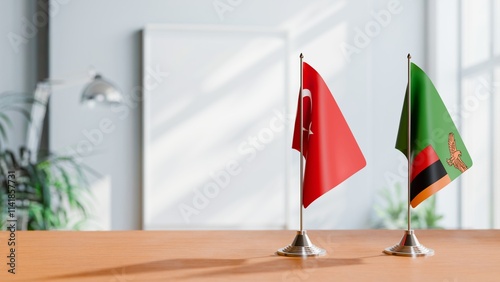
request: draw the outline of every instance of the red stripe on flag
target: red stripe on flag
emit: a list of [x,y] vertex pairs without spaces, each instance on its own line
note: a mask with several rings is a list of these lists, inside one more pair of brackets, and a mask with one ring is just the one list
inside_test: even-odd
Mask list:
[[415,156],[412,163],[412,168],[411,179],[409,180],[413,181],[416,176],[429,166],[439,160],[439,158],[437,154],[431,145],[430,145],[426,147],[423,150]]

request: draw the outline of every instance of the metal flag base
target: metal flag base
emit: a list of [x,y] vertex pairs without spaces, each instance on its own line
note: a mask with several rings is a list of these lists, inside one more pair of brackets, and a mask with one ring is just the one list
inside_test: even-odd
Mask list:
[[434,255],[434,250],[426,248],[426,247],[420,244],[413,230],[406,230],[404,235],[401,240],[399,244],[393,246],[385,249],[383,252],[390,255],[405,256],[411,257],[430,256]]
[[314,245],[310,240],[305,230],[301,231],[297,231],[297,234],[292,244],[278,250],[276,254],[283,256],[299,257],[318,256],[326,255],[326,251]]

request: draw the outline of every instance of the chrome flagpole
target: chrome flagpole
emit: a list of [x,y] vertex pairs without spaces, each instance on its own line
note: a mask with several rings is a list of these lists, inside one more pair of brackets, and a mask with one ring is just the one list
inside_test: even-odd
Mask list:
[[424,256],[430,256],[434,255],[434,250],[427,248],[421,244],[419,242],[411,227],[411,169],[412,165],[411,160],[412,159],[411,152],[411,77],[411,55],[407,54],[408,64],[408,91],[407,100],[408,122],[407,126],[408,130],[407,135],[407,149],[408,169],[407,194],[408,192],[407,213],[407,229],[399,244],[387,248],[382,252],[391,255],[415,257]]
[[301,131],[300,138],[300,173],[299,171],[300,179],[300,201],[299,205],[300,213],[300,232],[304,231],[303,230],[303,190],[304,170],[304,157],[305,159],[304,152],[303,140],[304,122],[303,120],[304,116],[303,109],[304,111],[303,102],[303,55],[301,52],[300,57],[300,113],[300,127]]
[[304,159],[303,148],[304,150],[303,133],[304,129],[303,118],[303,56],[301,52],[300,57],[300,92],[299,96],[300,118],[300,189],[300,229],[297,233],[293,242],[284,248],[278,249],[277,254],[283,256],[302,257],[326,255],[326,251],[312,244],[307,234],[306,230],[303,229],[303,201]]

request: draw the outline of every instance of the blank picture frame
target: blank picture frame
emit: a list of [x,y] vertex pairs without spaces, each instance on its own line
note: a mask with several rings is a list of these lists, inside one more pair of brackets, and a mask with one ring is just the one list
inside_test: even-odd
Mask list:
[[289,66],[287,60],[288,51],[287,34],[283,31],[240,27],[177,25],[148,25],[143,32],[143,93],[142,114],[143,130],[142,134],[143,174],[143,229],[280,229],[286,227],[287,201],[287,178],[291,138],[290,128],[293,121],[288,114],[287,104]]

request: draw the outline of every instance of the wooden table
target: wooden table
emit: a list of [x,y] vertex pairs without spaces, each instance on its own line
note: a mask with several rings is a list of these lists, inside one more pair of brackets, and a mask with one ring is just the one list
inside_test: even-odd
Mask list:
[[16,275],[7,273],[9,249],[7,243],[10,233],[0,231],[0,281],[151,281],[180,281],[184,280],[215,281],[426,281],[452,282],[475,281],[500,281],[500,230],[467,231],[463,230],[416,230],[420,243],[436,251],[434,257],[410,258],[384,255],[381,250],[398,242],[404,231],[374,230],[358,230],[354,231],[308,231],[312,242],[328,251],[324,257],[303,259],[276,256],[274,251],[292,242],[296,231],[134,231],[88,232],[36,231],[16,233]]

